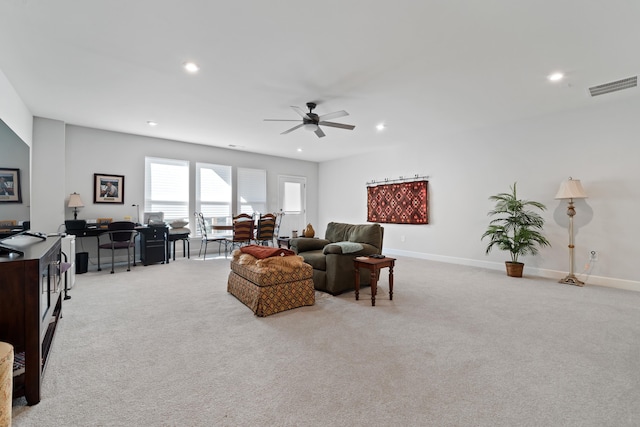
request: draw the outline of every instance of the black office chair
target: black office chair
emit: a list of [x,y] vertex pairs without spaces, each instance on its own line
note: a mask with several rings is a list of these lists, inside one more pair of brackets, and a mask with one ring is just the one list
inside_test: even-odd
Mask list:
[[[112,263],[111,274],[114,274],[115,251],[126,249],[127,251],[127,271],[130,271],[131,261],[130,251],[133,247],[133,265],[136,265],[135,256],[135,238],[137,234],[134,223],[129,221],[118,221],[109,223],[108,230],[98,236],[98,271],[101,271],[100,255],[101,249],[106,249],[111,250],[112,258]],[[101,238],[106,235],[110,241],[101,243]]]

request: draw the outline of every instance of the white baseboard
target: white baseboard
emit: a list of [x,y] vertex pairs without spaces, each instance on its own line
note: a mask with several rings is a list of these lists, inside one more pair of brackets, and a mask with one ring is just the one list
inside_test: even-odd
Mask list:
[[[504,263],[500,263],[453,257],[392,249],[385,249],[384,253],[390,255],[395,255],[441,262],[498,270],[505,271]],[[581,280],[585,281],[586,285],[595,285],[615,288],[640,292],[640,282],[636,281],[599,276],[590,275],[585,278],[580,276]],[[567,272],[529,267],[526,267],[525,274],[529,274],[537,276],[559,280],[566,276]]]

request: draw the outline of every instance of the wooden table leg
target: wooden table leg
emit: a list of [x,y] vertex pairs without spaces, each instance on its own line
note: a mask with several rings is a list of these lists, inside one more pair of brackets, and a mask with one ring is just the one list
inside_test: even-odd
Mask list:
[[371,267],[371,300],[372,306],[375,306],[375,298],[377,291],[377,279],[378,275],[377,268],[373,267]]
[[355,297],[356,301],[359,300],[360,279],[360,277],[359,267],[357,266],[356,266],[355,271]]
[[389,268],[389,294],[390,298],[388,299],[392,300],[393,298],[393,266],[392,264]]

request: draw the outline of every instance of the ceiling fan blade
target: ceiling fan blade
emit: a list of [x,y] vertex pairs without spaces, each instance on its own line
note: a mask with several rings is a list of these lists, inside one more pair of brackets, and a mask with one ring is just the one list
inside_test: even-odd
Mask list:
[[335,112],[329,113],[319,116],[319,121],[333,119],[346,116],[350,114],[343,110],[339,111]]
[[293,120],[289,119],[262,119],[265,121],[289,121],[298,122],[301,120],[297,119]]
[[292,109],[302,117],[308,119],[310,119],[310,117],[300,108],[296,106],[291,106]]
[[339,128],[351,130],[352,130],[356,127],[353,125],[344,124],[332,122],[330,122],[321,121],[317,124],[321,125]]
[[287,134],[303,126],[305,124],[301,123],[281,133],[282,134]]
[[321,129],[319,126],[314,132],[319,138],[321,138],[325,136],[325,134]]

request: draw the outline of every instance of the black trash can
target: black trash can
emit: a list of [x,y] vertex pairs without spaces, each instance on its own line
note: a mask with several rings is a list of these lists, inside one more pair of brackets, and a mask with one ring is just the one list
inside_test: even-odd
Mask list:
[[79,252],[77,253],[76,254],[76,274],[80,274],[85,273],[88,271],[88,262],[89,256],[88,252]]

